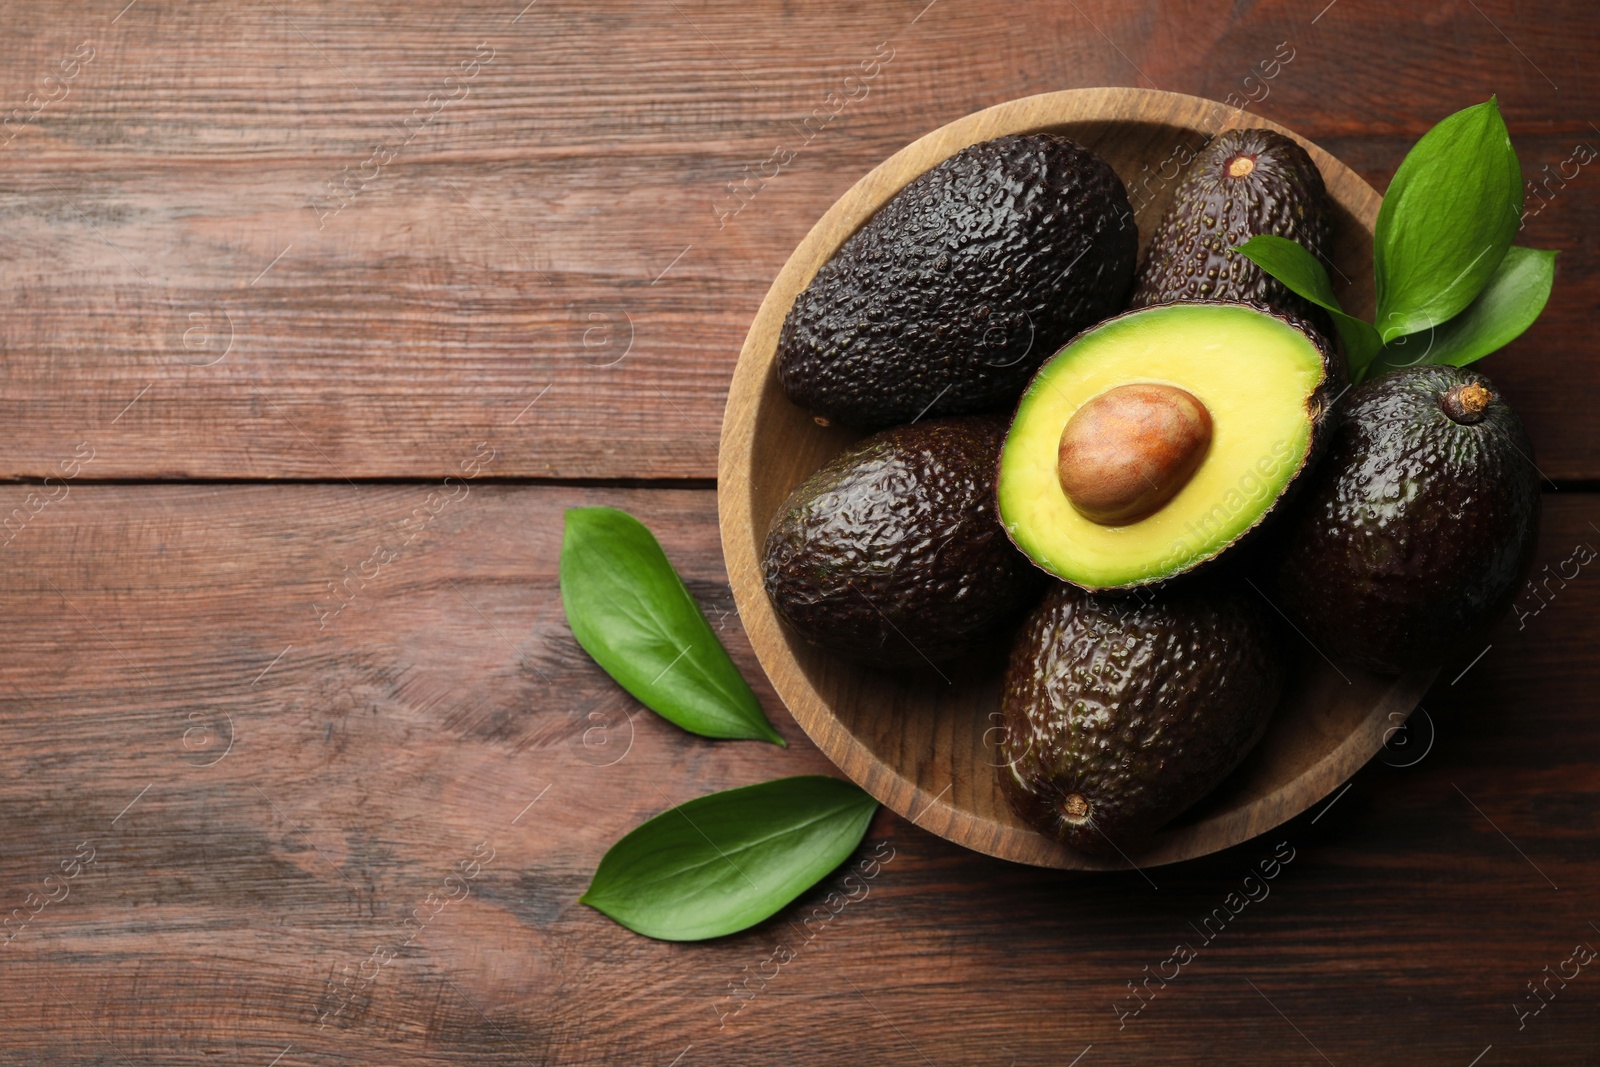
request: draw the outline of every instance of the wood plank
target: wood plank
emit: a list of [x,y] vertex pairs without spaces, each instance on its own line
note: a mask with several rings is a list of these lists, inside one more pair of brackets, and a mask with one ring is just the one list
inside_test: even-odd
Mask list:
[[[1219,97],[1262,94],[1260,112],[1327,146],[1381,188],[1408,144],[1438,117],[1497,88],[1530,171],[1567,159],[1576,140],[1600,141],[1587,120],[1596,80],[1588,60],[1600,33],[1576,3],[1547,6],[1534,24],[1506,0],[1433,12],[1425,18],[1368,0],[1344,0],[1316,18],[1285,0],[1220,17],[1211,5],[1095,2],[1028,9],[918,1],[783,8],[712,2],[605,6],[468,4],[392,11],[366,3],[164,8],[145,1],[117,16],[115,4],[65,3],[44,20],[27,5],[0,6],[0,104],[18,108],[1,138],[0,206],[10,224],[0,277],[9,304],[0,332],[0,419],[19,429],[0,442],[0,475],[43,477],[94,434],[97,477],[398,477],[449,472],[452,455],[489,435],[503,436],[499,473],[524,476],[711,477],[726,385],[744,332],[771,279],[809,226],[857,177],[916,136],[988,104],[1076,85],[1137,84]],[[1586,362],[1597,206],[1584,169],[1529,229],[1529,240],[1563,250],[1560,286],[1545,319],[1496,374],[1527,416],[1553,479],[1600,477],[1588,422],[1570,414],[1600,400]],[[801,124],[886,44],[894,53],[857,99],[812,137]],[[765,182],[761,166],[781,144],[797,155]],[[1295,57],[1265,81],[1261,70],[1287,41]]]
[[[397,525],[428,503],[428,486],[68,486],[11,538],[0,587],[10,626],[0,654],[0,902],[38,911],[5,948],[0,1034],[17,1060],[75,1065],[150,1062],[534,1064],[819,1062],[1064,1064],[1092,1044],[1082,1063],[1207,1061],[1466,1064],[1492,1043],[1493,1064],[1579,1062],[1600,1036],[1600,987],[1585,970],[1520,1030],[1512,1005],[1581,941],[1600,942],[1589,901],[1600,888],[1600,710],[1591,655],[1600,590],[1590,566],[1500,627],[1489,650],[1466,649],[1424,702],[1437,735],[1421,757],[1401,746],[1357,775],[1348,791],[1269,836],[1206,859],[1142,875],[1046,873],[973,855],[881,813],[854,861],[872,876],[848,882],[839,872],[767,924],[709,945],[666,945],[634,936],[574,901],[607,845],[646,816],[704,791],[827,768],[756,673],[722,573],[711,492],[476,485],[409,530]],[[630,508],[657,532],[792,747],[695,740],[636,707],[576,647],[562,620],[555,574],[563,507],[602,502]],[[1560,571],[1578,543],[1599,541],[1600,497],[1550,492],[1537,566]],[[1207,945],[1193,930],[1283,841],[1294,857]],[[313,609],[331,580],[416,533],[322,630]],[[484,843],[466,899],[430,911],[409,946],[397,926]],[[1119,1029],[1117,1012],[1137,1005],[1125,984],[1157,970],[1183,940],[1199,955]],[[27,902],[64,884],[44,881],[87,842],[96,857],[52,904]],[[26,505],[30,486],[0,487],[0,515]],[[730,999],[729,985],[751,978],[752,1000]],[[772,974],[779,943],[798,954]]]

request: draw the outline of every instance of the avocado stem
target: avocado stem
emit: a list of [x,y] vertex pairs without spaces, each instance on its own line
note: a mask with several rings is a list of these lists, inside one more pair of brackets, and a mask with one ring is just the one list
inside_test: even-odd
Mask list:
[[1255,158],[1249,155],[1239,154],[1228,161],[1225,168],[1227,175],[1234,178],[1242,178],[1251,174],[1255,168],[1256,164]]
[[1494,398],[1494,394],[1482,384],[1476,381],[1464,384],[1452,386],[1443,396],[1440,401],[1441,408],[1448,417],[1459,424],[1468,425],[1475,424],[1481,420],[1489,404]]
[[1069,823],[1075,826],[1082,825],[1090,820],[1090,806],[1087,800],[1081,794],[1073,793],[1066,796],[1063,801],[1061,807],[1064,816]]

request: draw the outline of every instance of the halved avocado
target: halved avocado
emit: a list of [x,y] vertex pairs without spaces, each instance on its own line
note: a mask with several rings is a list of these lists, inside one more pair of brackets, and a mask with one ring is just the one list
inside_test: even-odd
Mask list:
[[1041,569],[1088,590],[1120,589],[1167,580],[1215,558],[1259,525],[1310,467],[1324,442],[1328,410],[1343,382],[1342,361],[1304,323],[1241,304],[1167,304],[1122,314],[1080,334],[1041,368],[1022,397],[1001,454],[998,487],[1000,519],[1011,538]]

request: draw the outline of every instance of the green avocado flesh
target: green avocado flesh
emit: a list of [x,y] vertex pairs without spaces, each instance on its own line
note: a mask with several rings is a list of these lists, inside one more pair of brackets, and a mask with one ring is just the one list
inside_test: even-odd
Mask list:
[[[1263,520],[1304,468],[1320,438],[1330,366],[1325,350],[1287,320],[1239,304],[1171,304],[1131,312],[1109,320],[1081,334],[1043,366],[1022,397],[1001,454],[997,493],[1002,524],[1014,542],[1043,570],[1088,590],[1118,589],[1168,579],[1217,556]],[[1064,427],[1085,404],[1112,389],[1136,382],[1172,386],[1190,393],[1211,414],[1211,438],[1202,460],[1179,490],[1153,513],[1124,525],[1101,524],[1078,512],[1062,488],[1057,461]]]

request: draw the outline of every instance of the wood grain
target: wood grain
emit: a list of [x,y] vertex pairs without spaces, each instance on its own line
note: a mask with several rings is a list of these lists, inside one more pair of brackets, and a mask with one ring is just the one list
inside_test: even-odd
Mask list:
[[[1096,85],[1139,85],[1214,97],[1265,95],[1256,109],[1326,147],[1381,189],[1411,141],[1443,114],[1498,90],[1530,174],[1595,140],[1592,21],[1550,7],[1530,21],[1507,1],[1431,7],[1418,19],[1368,0],[1343,0],[1323,15],[1286,0],[1226,11],[1201,2],[1016,6],[906,0],[790,7],[712,2],[593,5],[544,0],[521,16],[481,0],[442,9],[300,2],[252,7],[214,1],[174,8],[143,0],[113,21],[121,4],[0,5],[0,111],[65,92],[1,135],[0,202],[9,226],[0,277],[8,302],[1,330],[0,421],[28,429],[0,440],[0,473],[43,477],[91,430],[101,433],[103,477],[442,477],[460,445],[509,428],[501,471],[531,477],[711,477],[728,379],[743,335],[771,279],[814,221],[854,180],[918,136],[979,108],[1039,92]],[[1546,473],[1557,480],[1600,477],[1591,423],[1562,418],[1560,403],[1600,404],[1586,361],[1596,272],[1594,173],[1584,169],[1530,227],[1529,240],[1564,250],[1557,294],[1536,332],[1493,362],[1494,373],[1528,419]],[[867,90],[812,137],[803,124],[885,42],[895,54]],[[483,42],[495,57],[414,137],[404,124]],[[746,181],[781,144],[799,152],[774,179]],[[59,66],[87,40],[96,54],[65,84]],[[1285,42],[1295,56],[1268,81],[1259,72]],[[345,192],[343,210],[319,219],[332,183]],[[722,226],[717,211],[749,201]]]
[[[1497,91],[1530,176],[1596,139],[1596,25],[1586,5],[1319,3],[893,0],[463,3],[71,1],[51,6],[0,2],[0,287],[0,478],[52,482],[0,487],[0,593],[9,625],[0,653],[0,918],[39,908],[1,951],[0,1060],[33,1064],[892,1064],[1309,1063],[1584,1063],[1600,1037],[1600,996],[1586,971],[1521,1028],[1511,1006],[1593,932],[1600,749],[1592,574],[1527,595],[1486,651],[1465,650],[1422,703],[1438,733],[1421,758],[1394,742],[1342,792],[1258,843],[1141,875],[1044,872],[988,859],[880,813],[854,866],[885,855],[862,900],[840,871],[756,930],[699,946],[647,942],[574,903],[607,845],[644,818],[704,791],[832,767],[782,711],[743,635],[722,566],[711,491],[722,412],[739,345],[771,281],[815,221],[862,175],[923,133],[994,103],[1058,89],[1125,84],[1220,98],[1243,92],[1283,41],[1297,50],[1253,110],[1303,133],[1381,190],[1409,144],[1443,114]],[[555,571],[562,508],[599,502],[629,508],[657,532],[792,747],[707,744],[641,711],[580,653],[561,621]],[[1563,249],[1556,297],[1535,330],[1488,366],[1529,423],[1551,491],[1538,564],[1558,568],[1600,523],[1600,505],[1567,480],[1598,478],[1591,346],[1600,178],[1585,166],[1526,227],[1525,243]],[[1136,1017],[1127,983],[1155,970],[1282,840],[1296,859]],[[896,51],[869,91],[805,141],[804,124],[883,42]],[[417,114],[482,43],[496,50],[459,97],[411,132]],[[499,479],[698,479],[700,490],[484,484]],[[483,441],[496,455],[464,499],[428,504]],[[496,850],[462,901],[430,905],[482,842]],[[745,170],[800,142],[793,163],[752,191]],[[41,908],[83,843],[97,859]],[[375,547],[399,540],[396,564],[361,577]],[[319,630],[332,580],[350,603]],[[780,943],[799,954],[769,978]],[[717,208],[749,201],[719,229]]]
[[[20,907],[86,841],[97,859],[2,950],[9,981],[0,986],[0,1047],[18,1063],[376,1063],[603,1064],[680,1063],[1062,1064],[1093,1043],[1082,1063],[1321,1062],[1294,1026],[1335,1063],[1465,1064],[1492,1042],[1495,1063],[1579,1062],[1600,1034],[1600,990],[1578,978],[1519,1033],[1511,1004],[1579,941],[1595,942],[1589,901],[1600,889],[1600,707],[1585,667],[1600,590],[1588,568],[1519,628],[1512,618],[1457,685],[1469,649],[1423,701],[1435,734],[1392,746],[1333,801],[1257,841],[1187,864],[1139,873],[1076,874],[1035,870],[982,857],[881,813],[852,865],[885,857],[866,882],[837,874],[759,928],[708,944],[669,945],[634,936],[575,901],[606,846],[641,820],[695,794],[830,766],[781,710],[733,616],[708,492],[479,486],[450,507],[323,632],[309,607],[323,584],[415,506],[420,486],[79,486],[14,538],[0,582],[11,637],[0,650],[4,742],[0,749],[0,915]],[[693,739],[637,707],[577,650],[560,616],[555,572],[563,507],[603,502],[628,508],[654,528],[792,747]],[[1595,498],[1552,492],[1537,561],[1554,565],[1595,537]],[[440,908],[408,947],[398,927],[482,841],[495,850],[464,898]],[[1207,946],[1193,930],[1283,843],[1295,858]],[[1137,1007],[1127,988],[1188,940],[1200,956],[1120,1030],[1114,1007]],[[769,960],[780,943],[798,953],[773,976]],[[19,506],[29,489],[7,487],[0,508]],[[747,980],[754,999],[730,998],[729,984]]]

